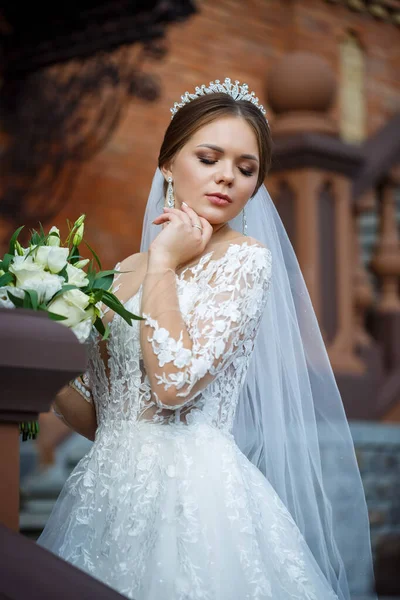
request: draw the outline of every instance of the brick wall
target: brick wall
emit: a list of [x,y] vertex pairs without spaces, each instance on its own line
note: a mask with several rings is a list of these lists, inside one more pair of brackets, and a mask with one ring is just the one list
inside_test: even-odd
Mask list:
[[[370,133],[380,127],[394,111],[399,98],[399,85],[395,84],[395,69],[399,64],[398,30],[392,25],[374,20],[371,16],[353,12],[342,6],[333,5],[322,0],[217,0],[199,0],[199,14],[183,24],[172,27],[169,31],[170,50],[165,60],[159,64],[149,64],[146,68],[161,77],[163,93],[162,98],[153,105],[132,101],[120,126],[106,148],[88,163],[84,164],[69,201],[55,221],[64,231],[66,218],[73,219],[83,211],[88,215],[87,237],[105,258],[107,268],[139,248],[142,217],[163,133],[170,120],[169,108],[183,92],[201,83],[227,76],[247,82],[257,93],[264,104],[266,99],[266,77],[271,65],[285,53],[294,49],[307,49],[324,56],[338,73],[339,43],[346,30],[350,27],[358,33],[367,53],[368,77],[368,104]],[[332,113],[338,115],[335,107]]]

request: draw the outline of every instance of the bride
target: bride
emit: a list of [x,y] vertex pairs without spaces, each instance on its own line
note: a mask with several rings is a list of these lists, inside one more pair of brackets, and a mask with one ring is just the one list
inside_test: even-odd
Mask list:
[[164,138],[144,220],[141,252],[117,264],[114,290],[129,310],[144,317],[131,326],[110,311],[103,315],[111,330],[107,343],[93,335],[88,372],[57,395],[53,409],[68,425],[95,442],[67,480],[39,543],[133,600],[290,600],[350,599],[348,580],[355,573],[372,576],[367,511],[348,426],[311,303],[292,248],[264,184],[271,157],[271,137],[264,110],[248,87],[226,79],[185,94],[172,110],[173,116]]

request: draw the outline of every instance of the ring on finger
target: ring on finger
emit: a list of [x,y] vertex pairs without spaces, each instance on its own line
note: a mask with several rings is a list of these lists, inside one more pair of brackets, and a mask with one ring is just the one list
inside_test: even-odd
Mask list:
[[198,228],[202,233],[203,229],[200,225],[194,224],[193,223],[193,227],[194,227]]

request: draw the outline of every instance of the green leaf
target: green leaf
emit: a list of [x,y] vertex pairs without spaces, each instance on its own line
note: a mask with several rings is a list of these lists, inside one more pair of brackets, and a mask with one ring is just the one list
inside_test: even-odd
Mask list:
[[15,251],[15,243],[20,233],[24,227],[25,226],[21,226],[15,231],[10,240],[9,249],[9,254],[14,255]]
[[8,253],[4,255],[2,262],[2,269],[6,272],[8,272],[10,264],[11,264],[14,259],[14,255]]
[[47,313],[50,318],[55,321],[60,321],[67,320],[68,317],[54,313],[50,311],[46,310]]
[[113,269],[109,270],[106,270],[97,272],[95,278],[95,279],[99,279],[106,276],[113,275],[116,273],[120,273],[120,271],[117,271]]
[[95,280],[92,287],[94,289],[98,289],[109,290],[113,282],[114,278],[112,274],[111,275],[105,276],[101,278],[95,278]]
[[68,282],[68,278],[67,265],[65,265],[65,267],[57,274],[60,276],[64,278],[66,282]]
[[105,291],[102,298],[102,302],[117,314],[123,318],[129,325],[132,325],[132,320],[143,320],[143,318],[134,314],[127,310],[126,310],[124,306],[114,294],[110,292]]
[[39,236],[37,240],[37,242],[36,247],[32,247],[27,254],[26,257],[30,256],[37,251],[37,248],[42,246],[46,245],[46,238],[43,238]]
[[23,308],[24,300],[18,297],[13,295],[8,289],[7,292],[9,298],[14,304],[17,308]]
[[37,231],[35,230],[33,230],[29,245],[39,245],[40,241],[40,237]]
[[59,296],[70,290],[75,289],[79,289],[76,285],[69,284],[62,286],[62,288],[52,297],[52,301],[53,300]]
[[84,240],[84,242],[85,244],[92,254],[100,270],[102,269],[101,263],[99,258],[98,256],[92,247]]
[[100,289],[90,292],[91,296],[91,302],[92,304],[96,304],[101,301],[103,296],[104,290]]
[[77,246],[73,246],[72,250],[69,255],[67,259],[71,264],[75,264],[74,263],[79,261],[81,257],[79,253],[79,250]]
[[93,258],[89,264],[88,270],[87,272],[88,284],[86,289],[92,289],[95,279],[96,272],[94,268],[93,260]]
[[29,294],[27,290],[25,290],[25,294],[23,300],[23,308],[27,309],[31,309],[32,308],[30,295]]
[[0,276],[0,287],[2,287],[7,285],[14,280],[14,277],[12,273],[7,272]]
[[29,295],[32,309],[34,310],[38,310],[39,300],[36,290],[26,290],[25,293]]
[[100,317],[97,317],[94,323],[94,326],[101,335],[104,336],[106,332],[106,329]]
[[32,421],[30,422],[21,422],[19,425],[19,431],[23,442],[29,440],[35,440],[39,431],[39,423],[36,421]]

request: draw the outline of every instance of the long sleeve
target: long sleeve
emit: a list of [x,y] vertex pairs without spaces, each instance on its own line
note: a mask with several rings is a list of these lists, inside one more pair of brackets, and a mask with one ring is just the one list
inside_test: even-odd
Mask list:
[[[157,404],[165,408],[176,409],[193,400],[233,359],[243,344],[253,344],[263,310],[267,299],[271,276],[272,261],[270,251],[263,246],[242,244],[244,245],[231,245],[222,260],[216,261],[217,269],[211,269],[210,278],[200,278],[194,305],[185,319],[187,334],[182,330],[178,338],[171,336],[168,326],[168,313],[163,314],[161,319],[154,319],[151,315],[143,313],[144,323],[151,331],[146,340],[151,343],[158,368],[154,370],[152,389]],[[174,405],[163,403],[163,391],[170,395],[171,389],[176,399]]]

